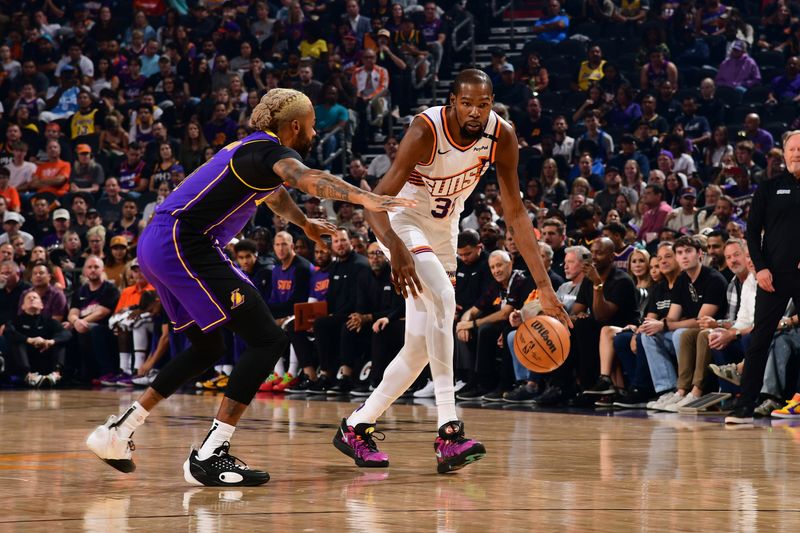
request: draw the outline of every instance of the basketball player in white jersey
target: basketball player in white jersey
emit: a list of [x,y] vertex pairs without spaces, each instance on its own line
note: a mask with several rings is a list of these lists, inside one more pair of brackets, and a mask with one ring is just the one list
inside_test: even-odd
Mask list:
[[467,69],[457,75],[449,105],[430,108],[415,118],[401,142],[393,165],[375,189],[376,194],[394,195],[416,200],[416,207],[400,209],[391,215],[373,212],[366,215],[371,228],[391,257],[392,279],[396,289],[406,298],[406,327],[404,347],[385,370],[383,381],[363,405],[342,422],[333,441],[335,447],[355,460],[356,465],[364,467],[384,467],[389,465],[388,455],[378,450],[373,435],[377,418],[412,384],[426,365],[430,364],[435,390],[439,429],[434,444],[439,474],[455,470],[483,457],[486,452],[482,443],[464,437],[464,425],[456,414],[453,375],[453,327],[456,305],[451,275],[456,269],[456,245],[459,220],[465,201],[490,165],[495,164],[502,197],[507,231],[512,235],[536,282],[544,312],[571,326],[569,319],[554,292],[541,258],[531,222],[521,200],[518,174],[518,143],[513,127],[492,111],[493,89],[490,79],[481,70]]

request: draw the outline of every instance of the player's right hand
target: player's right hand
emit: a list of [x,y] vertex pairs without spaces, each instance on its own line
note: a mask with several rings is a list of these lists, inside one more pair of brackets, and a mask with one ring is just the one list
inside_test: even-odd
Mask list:
[[410,252],[405,246],[401,244],[390,251],[391,259],[391,269],[392,283],[396,292],[406,298],[410,295],[415,298],[422,293],[422,285],[417,275],[413,258]]
[[571,329],[573,324],[563,305],[551,287],[543,287],[539,289],[539,298],[543,313],[560,321],[566,328]]
[[363,207],[369,211],[378,212],[392,212],[399,208],[412,207],[416,206],[416,201],[411,199],[400,198],[393,196],[370,194],[366,194],[366,197],[362,202]]

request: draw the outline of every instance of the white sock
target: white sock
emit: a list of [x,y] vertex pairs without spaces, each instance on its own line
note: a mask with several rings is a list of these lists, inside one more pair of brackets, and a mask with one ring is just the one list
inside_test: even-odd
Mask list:
[[233,365],[222,365],[222,372],[229,376],[230,376],[233,370]]
[[144,423],[146,418],[150,412],[146,410],[136,401],[118,418],[123,422],[118,426],[120,434],[123,438],[130,438],[136,429]]
[[207,459],[214,454],[215,450],[228,440],[229,443],[236,427],[222,422],[215,418],[211,428],[198,452],[198,457],[201,461]]
[[146,356],[146,352],[140,351],[135,351],[134,354],[134,370],[139,370],[145,362]]
[[120,352],[119,356],[120,368],[123,372],[127,374],[131,374],[131,362],[132,354],[129,352]]
[[290,351],[289,366],[288,373],[294,376],[298,376],[298,361],[296,353],[293,346],[290,345]]
[[283,357],[279,358],[274,368],[274,373],[281,377],[284,375],[285,371],[285,365]]

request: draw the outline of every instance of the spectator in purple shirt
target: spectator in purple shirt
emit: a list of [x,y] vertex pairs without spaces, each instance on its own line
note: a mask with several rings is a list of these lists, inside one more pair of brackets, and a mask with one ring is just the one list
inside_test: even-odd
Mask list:
[[800,102],[800,57],[796,56],[788,59],[786,66],[786,70],[784,75],[776,77],[772,80],[770,93],[766,102],[768,104],[775,104],[779,102]]
[[741,40],[736,40],[731,48],[730,56],[721,63],[716,76],[716,82],[718,86],[724,86],[731,87],[741,92],[745,92],[750,88],[761,83],[761,76],[759,68],[755,61],[746,52],[747,44]]
[[760,117],[757,113],[750,113],[745,117],[744,126],[744,130],[746,138],[753,142],[755,150],[760,153],[765,154],[773,147],[774,143],[772,135],[767,131],[759,127],[761,122]]
[[203,128],[204,134],[208,143],[215,147],[222,147],[235,140],[236,136],[237,123],[228,116],[228,112],[224,103],[219,102],[215,104],[212,118]]

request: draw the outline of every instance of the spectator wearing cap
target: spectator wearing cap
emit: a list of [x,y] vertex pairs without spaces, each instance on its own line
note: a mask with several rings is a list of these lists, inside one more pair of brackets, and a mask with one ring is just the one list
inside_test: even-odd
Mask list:
[[53,211],[52,220],[52,225],[53,231],[44,237],[39,243],[47,249],[53,247],[61,247],[66,233],[70,228],[71,217],[69,211],[63,208],[60,208]]
[[505,63],[501,68],[500,84],[494,86],[495,94],[495,101],[500,102],[518,111],[523,109],[529,99],[533,96],[529,87],[525,84],[516,80],[514,74],[514,66],[510,63]]
[[566,39],[569,26],[569,17],[561,13],[561,2],[558,0],[549,0],[546,10],[546,15],[535,22],[532,32],[536,35],[537,39],[555,44],[559,43]]
[[109,244],[110,253],[105,262],[105,268],[106,278],[116,286],[120,290],[126,286],[124,278],[124,272],[127,264],[131,259],[129,251],[130,249],[128,239],[123,235],[118,235],[111,238]]
[[577,77],[577,85],[580,91],[588,91],[590,85],[594,82],[599,82],[603,77],[603,67],[606,62],[603,58],[601,47],[596,44],[590,46],[587,52],[587,59],[581,62]]
[[634,190],[622,185],[623,181],[619,168],[611,166],[605,168],[605,174],[604,178],[605,184],[605,188],[597,193],[594,198],[594,203],[602,209],[603,219],[607,215],[610,210],[616,207],[617,196],[623,195],[627,198],[629,205],[636,205],[639,199],[638,195]]
[[756,113],[750,113],[745,117],[744,124],[744,131],[745,137],[753,143],[755,151],[765,155],[773,146],[774,142],[773,137],[770,132],[760,127],[761,123],[760,116]]
[[19,213],[12,211],[6,211],[3,217],[3,227],[4,233],[0,237],[0,244],[11,243],[13,238],[19,236],[23,239],[25,248],[28,252],[34,247],[34,237],[29,233],[20,229],[25,222],[25,218]]
[[685,234],[690,234],[694,232],[695,223],[694,218],[697,211],[696,204],[697,191],[694,187],[688,186],[681,189],[679,202],[680,206],[673,209],[671,213],[667,216],[665,226],[678,232]]
[[487,69],[484,69],[491,80],[494,86],[499,85],[503,69],[508,62],[505,50],[497,46],[490,49],[491,58],[490,60],[490,64]]
[[761,83],[761,75],[759,67],[753,58],[746,53],[747,45],[743,40],[737,40],[732,45],[729,57],[722,61],[720,65],[715,79],[718,86],[731,87],[741,92],[745,92],[750,88]]
[[382,28],[377,31],[376,37],[377,41],[375,49],[376,55],[376,64],[386,69],[390,78],[389,88],[393,103],[399,107],[399,112],[404,115],[409,113],[415,101],[413,94],[411,70],[402,57],[402,53],[395,47],[391,37],[391,33],[388,29]]
[[90,145],[81,143],[77,147],[76,152],[78,156],[72,167],[69,190],[71,194],[80,192],[85,193],[95,194],[100,190],[100,186],[104,183],[105,175],[103,167],[93,160],[92,155],[92,150]]
[[740,198],[754,194],[758,186],[751,181],[751,174],[749,169],[741,167],[732,167],[735,171],[732,176],[734,180],[734,183],[723,186],[723,193],[735,199]]
[[8,167],[0,166],[0,195],[5,199],[7,208],[8,210],[19,212],[21,208],[21,203],[19,194],[16,188],[10,185],[10,171]]
[[650,162],[646,156],[637,150],[637,140],[633,135],[625,134],[620,138],[620,153],[609,160],[609,165],[617,167],[619,169],[625,169],[628,161],[632,160],[636,162],[640,173],[648,176],[650,168]]

